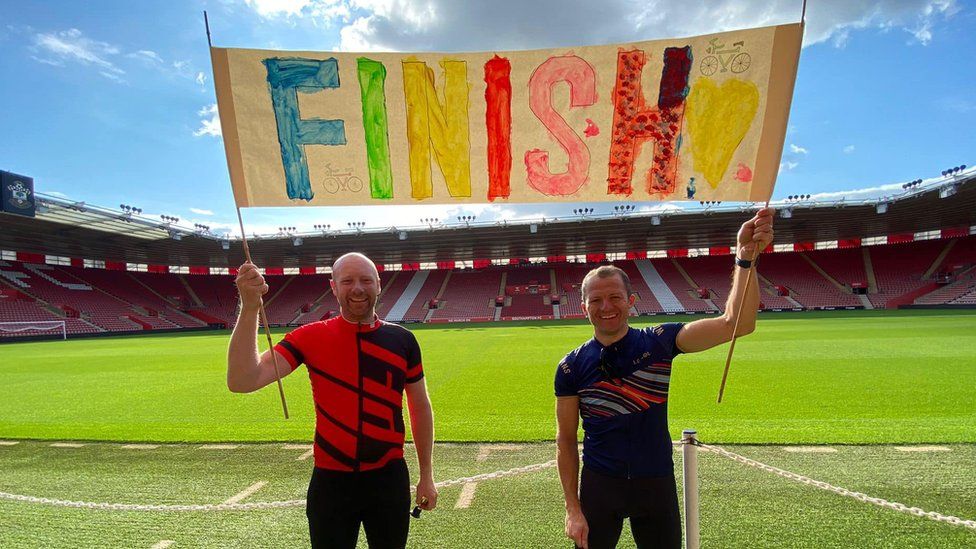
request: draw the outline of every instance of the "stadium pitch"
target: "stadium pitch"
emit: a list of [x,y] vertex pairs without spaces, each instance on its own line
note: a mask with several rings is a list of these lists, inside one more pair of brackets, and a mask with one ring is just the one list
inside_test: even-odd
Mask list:
[[[724,403],[714,404],[726,348],[676,358],[669,406],[673,438],[684,428],[696,428],[701,439],[776,466],[857,491],[967,519],[976,518],[976,314],[963,312],[868,311],[762,315],[757,333],[738,343]],[[0,348],[0,439],[14,444],[0,444],[0,492],[63,500],[141,504],[218,504],[239,495],[241,503],[302,500],[311,462],[305,458],[314,418],[304,369],[284,380],[292,419],[283,421],[274,387],[252,395],[231,395],[224,386],[227,332],[4,344]],[[443,481],[546,462],[554,458],[553,373],[560,356],[589,337],[589,327],[579,322],[417,326],[435,415],[438,444],[435,449],[436,480]],[[956,547],[976,544],[974,531],[884,509],[792,482],[711,454],[700,455],[702,543],[718,547],[784,546]],[[302,507],[237,511],[120,511],[72,508],[0,499],[0,544],[4,546],[146,546],[172,540],[172,546],[302,546],[308,535]],[[444,488],[438,510],[413,523],[412,547],[563,547],[561,494],[553,467],[532,472],[479,482],[467,507],[456,508],[465,489],[463,483]],[[633,319],[640,325],[688,318],[660,317]],[[125,449],[127,443],[180,443]],[[905,451],[904,445],[932,446],[928,451]],[[805,445],[820,445],[817,452],[797,452]],[[68,440],[84,446],[51,446]]]

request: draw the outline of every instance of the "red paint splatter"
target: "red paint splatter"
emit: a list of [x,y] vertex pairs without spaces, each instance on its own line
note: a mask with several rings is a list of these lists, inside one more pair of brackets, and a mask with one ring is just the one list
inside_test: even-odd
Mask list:
[[747,166],[740,162],[737,169],[736,173],[734,177],[737,180],[743,182],[751,182],[753,178],[753,174],[751,169]]
[[512,90],[510,78],[511,65],[508,59],[496,55],[484,65],[486,85],[485,98],[487,107],[486,118],[488,177],[489,175],[488,198],[490,202],[499,197],[506,198],[510,196],[510,176],[512,163],[511,140],[512,119],[511,114],[511,102]]
[[585,121],[587,125],[583,132],[586,137],[593,137],[599,135],[600,131],[598,126],[596,126],[594,122],[590,119],[588,117]]
[[652,194],[668,195],[674,191],[678,159],[676,153],[684,109],[691,63],[691,47],[677,48],[671,47],[664,50],[664,63],[657,105],[648,107],[640,87],[641,72],[645,64],[645,53],[641,50],[619,51],[614,99],[614,117],[609,164],[608,193],[630,195],[634,191],[631,184],[634,168],[634,159],[645,141],[654,141],[654,153],[651,167],[647,172],[647,193]]

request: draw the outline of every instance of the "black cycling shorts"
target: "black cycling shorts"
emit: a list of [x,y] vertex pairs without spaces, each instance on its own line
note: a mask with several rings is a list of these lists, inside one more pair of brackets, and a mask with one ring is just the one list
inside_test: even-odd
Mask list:
[[375,549],[400,549],[405,547],[408,533],[411,503],[409,484],[409,474],[405,463],[402,459],[393,461],[378,470],[362,472],[341,472],[315,468],[308,487],[306,515],[308,519],[311,544],[314,549],[351,549],[356,547],[361,524],[364,529],[369,547]]
[[629,518],[635,543],[639,549],[656,548],[681,549],[681,522],[674,476],[630,479],[606,476],[584,466],[581,477],[580,496],[582,510],[589,527],[588,544],[590,549],[615,548],[620,537],[624,519]]

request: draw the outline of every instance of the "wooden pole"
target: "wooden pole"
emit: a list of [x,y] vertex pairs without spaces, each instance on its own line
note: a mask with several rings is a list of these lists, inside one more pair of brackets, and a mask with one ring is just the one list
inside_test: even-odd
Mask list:
[[206,10],[205,9],[203,13],[204,15],[205,25],[208,43],[208,46],[212,48],[212,44],[211,35],[209,24],[208,17]]
[[[269,325],[263,300],[262,297],[260,301],[259,317],[260,321],[264,328],[273,362],[277,385],[285,419],[289,419],[289,415],[282,384],[280,371]],[[253,264],[250,254],[240,208],[235,202],[236,211],[242,236],[243,251],[247,262]],[[208,47],[212,48],[212,42],[207,11],[203,12],[208,44]]]
[[[289,418],[288,410],[283,389],[279,367],[270,329],[264,305],[263,298],[261,298],[260,305],[260,319],[266,335],[269,346],[269,351],[272,356],[276,379],[285,420]],[[252,263],[242,219],[240,208],[236,208],[242,236],[243,252],[248,263]]]
[[[737,339],[737,333],[739,322],[743,312],[744,302],[750,286],[752,277],[756,267],[756,260],[761,251],[757,243],[756,249],[751,259],[751,264],[746,276],[746,282],[736,310],[736,316],[733,328],[733,336],[727,357],[719,392],[717,402],[721,403],[723,397],[731,362]],[[769,207],[769,201],[767,200],[765,208]]]
[[[731,361],[737,338],[736,334],[739,320],[741,316],[745,296],[751,282],[752,274],[756,267],[756,259],[761,251],[757,248],[751,259],[752,264],[747,275],[747,279],[745,289],[741,297],[733,330],[733,336],[727,357],[717,402],[721,404],[723,396]],[[803,0],[801,11],[801,33],[805,26],[805,16],[807,4],[807,0]],[[769,200],[766,200],[765,208],[769,208]]]

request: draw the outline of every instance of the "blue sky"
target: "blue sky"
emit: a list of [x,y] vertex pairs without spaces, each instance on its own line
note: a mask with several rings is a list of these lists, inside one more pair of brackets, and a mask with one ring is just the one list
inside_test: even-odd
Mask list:
[[[220,230],[234,228],[236,220],[219,129],[202,13],[208,11],[216,46],[276,49],[441,51],[539,48],[645,40],[783,23],[798,20],[800,1],[726,0],[700,3],[609,0],[604,2],[568,1],[352,0],[233,0],[150,2],[112,1],[51,1],[31,3],[0,1],[0,168],[34,177],[36,190],[108,207],[124,203],[141,207],[146,215],[173,214],[189,225],[199,221]],[[807,14],[807,28],[776,197],[798,194],[859,196],[851,190],[892,186],[914,179],[937,176],[941,170],[961,164],[976,165],[976,5],[954,0],[883,1],[813,0]],[[317,222],[344,227],[348,221],[365,220],[369,226],[410,225],[427,216],[453,220],[458,215],[476,214],[479,220],[567,215],[574,205],[254,209],[244,212],[249,231],[272,232],[281,224],[307,229]],[[612,207],[597,203],[598,212]]]

